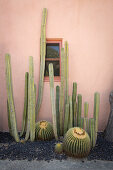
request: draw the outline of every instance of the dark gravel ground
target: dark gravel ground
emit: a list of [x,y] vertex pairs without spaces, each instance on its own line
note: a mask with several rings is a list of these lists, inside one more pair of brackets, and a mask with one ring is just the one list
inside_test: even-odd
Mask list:
[[[6,160],[4,159],[15,160],[24,160],[26,159],[30,161],[33,160],[44,160],[49,162],[51,160],[56,159],[60,160],[64,160],[68,158],[64,153],[62,154],[58,154],[54,152],[54,149],[56,142],[54,138],[52,141],[41,141],[29,142],[29,141],[23,144],[24,143],[16,143],[10,135],[9,133],[5,132],[0,132],[0,160]],[[96,145],[91,151],[88,157],[86,158],[89,160],[104,160],[113,161],[113,143],[109,142],[106,141],[103,137],[103,133],[98,133],[98,136]]]

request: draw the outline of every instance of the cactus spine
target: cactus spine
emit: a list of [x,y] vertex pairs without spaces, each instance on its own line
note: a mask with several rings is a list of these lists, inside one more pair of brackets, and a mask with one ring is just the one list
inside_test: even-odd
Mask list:
[[59,99],[60,95],[59,97],[60,90],[60,87],[58,86],[56,86],[56,114],[57,120],[56,118],[57,124],[57,132],[59,137],[60,133],[60,120],[59,107]]
[[72,98],[72,102],[73,112],[73,125],[76,126],[76,114],[77,108],[76,107],[76,103],[77,89],[77,83],[75,82],[74,81],[73,86]]
[[65,45],[65,104],[67,104],[68,100],[68,43],[66,40]]
[[65,134],[66,133],[68,129],[69,115],[69,105],[68,102],[65,106],[65,111],[64,124],[64,136]]
[[78,96],[78,101],[77,114],[77,126],[80,127],[81,122],[80,121],[81,117],[82,105],[82,97],[79,93]]
[[97,139],[98,125],[99,109],[100,100],[100,96],[99,93],[96,92],[94,95],[94,117],[95,123],[94,124],[96,136],[95,138]]
[[64,72],[65,74],[64,60],[65,62],[64,55],[64,48],[61,48],[61,81],[60,96],[60,135],[63,135],[63,118],[64,104],[64,83],[65,77]]
[[40,67],[40,72],[39,85],[38,94],[38,98],[36,106],[36,116],[39,112],[42,101],[43,89],[44,72],[45,68],[45,63],[46,47],[46,24],[47,14],[47,10],[45,7],[43,10],[42,21],[41,28],[41,32],[40,47],[40,54],[41,58]]
[[53,65],[51,62],[49,65],[49,73],[50,87],[50,95],[51,99],[52,111],[53,122],[53,126],[54,134],[57,141],[58,139],[57,131],[57,127],[56,112],[55,100],[54,91],[54,74]]
[[22,130],[20,134],[21,137],[25,131],[25,129],[27,125],[26,126],[27,121],[27,117],[28,105],[28,78],[29,74],[27,71],[25,74],[25,88],[24,101],[24,105],[23,118],[22,126]]
[[14,104],[13,92],[12,81],[11,69],[10,56],[11,55],[7,54],[5,55],[6,71],[6,84],[7,88],[8,104],[9,112],[10,116],[9,114],[10,121],[11,125],[10,123],[11,133],[14,138],[16,142],[19,142],[19,138],[17,130],[16,116]]

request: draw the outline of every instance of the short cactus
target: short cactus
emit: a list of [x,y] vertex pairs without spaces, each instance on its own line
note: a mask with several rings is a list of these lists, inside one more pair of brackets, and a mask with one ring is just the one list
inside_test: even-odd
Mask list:
[[89,154],[90,150],[90,138],[87,132],[81,128],[77,127],[75,127],[70,129],[69,129],[66,134],[64,138],[63,148],[66,153],[71,156],[78,157],[76,158],[85,157]]
[[61,153],[63,152],[63,143],[57,143],[55,146],[55,152],[60,154]]
[[54,138],[54,136],[53,127],[51,123],[44,120],[37,122],[35,126],[35,138],[41,140],[50,140]]

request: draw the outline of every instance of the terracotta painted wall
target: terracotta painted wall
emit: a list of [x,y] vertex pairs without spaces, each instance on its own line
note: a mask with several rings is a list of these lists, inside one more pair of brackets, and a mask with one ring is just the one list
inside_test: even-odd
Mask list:
[[[100,106],[99,125],[99,131],[101,131],[105,128],[108,118],[110,109],[109,104],[109,94],[112,89],[113,91],[113,0],[21,0],[23,1],[15,0],[0,0],[0,130],[4,131],[8,130],[7,120],[6,99],[7,101],[5,78],[5,53],[11,53],[11,58],[13,82],[14,96],[18,129],[21,130],[22,119],[24,100],[24,76],[26,71],[28,71],[28,56],[32,55],[34,57],[35,77],[35,81],[38,89],[39,72],[40,52],[40,36],[41,20],[42,10],[45,6],[48,10],[47,27],[47,38],[62,38],[68,41],[69,45],[69,92],[71,95],[72,89],[72,84],[75,80],[78,84],[78,93],[81,93],[83,97],[83,102],[88,101],[90,105],[89,110],[89,117],[93,117],[93,106],[94,92],[96,91],[100,92],[101,100]],[[49,85],[49,83],[45,81],[44,86],[44,91],[43,100],[41,108],[39,115],[39,119],[44,119],[51,120],[52,116],[51,111]],[[56,85],[60,83],[55,83]]]

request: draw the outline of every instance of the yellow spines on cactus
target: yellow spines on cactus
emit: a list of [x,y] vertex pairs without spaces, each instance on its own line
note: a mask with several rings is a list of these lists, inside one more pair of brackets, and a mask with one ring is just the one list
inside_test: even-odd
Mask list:
[[77,127],[73,127],[75,128],[70,128],[65,135],[63,144],[63,148],[66,153],[71,156],[77,157],[77,158],[81,157],[85,157],[89,154],[91,146],[90,148],[90,138],[87,132],[81,128]]
[[61,154],[63,151],[63,143],[57,143],[55,146],[55,152],[59,154]]
[[35,136],[36,140],[50,140],[54,138],[54,136],[53,127],[51,123],[44,120],[37,122],[35,126]]

